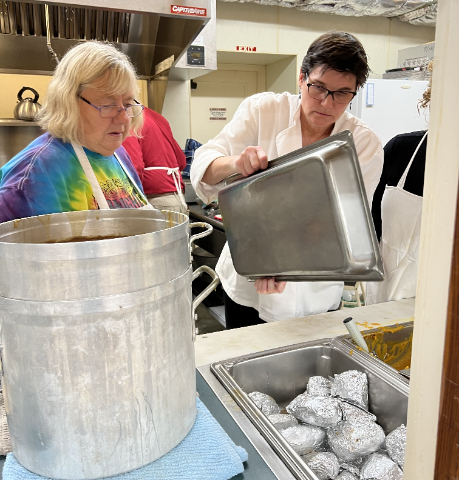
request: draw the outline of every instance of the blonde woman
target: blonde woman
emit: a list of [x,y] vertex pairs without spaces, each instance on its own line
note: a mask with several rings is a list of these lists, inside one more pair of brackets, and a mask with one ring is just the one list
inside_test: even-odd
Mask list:
[[[414,297],[416,293],[417,273],[417,262],[419,251],[421,221],[427,140],[427,131],[416,131],[395,136],[384,146],[384,162],[382,175],[373,199],[372,214],[383,260],[385,278],[383,282],[367,284],[366,304],[372,304]],[[420,108],[427,109],[430,103],[431,80],[419,103]],[[430,62],[428,69],[432,73],[434,62]]]
[[143,123],[143,106],[134,99],[137,93],[136,73],[128,58],[112,45],[95,42],[85,42],[70,49],[58,65],[48,89],[45,102],[36,119],[46,133],[35,140],[0,169],[0,222],[31,216],[68,211],[115,208],[151,208],[146,199],[138,176],[121,142],[131,133],[135,136]]

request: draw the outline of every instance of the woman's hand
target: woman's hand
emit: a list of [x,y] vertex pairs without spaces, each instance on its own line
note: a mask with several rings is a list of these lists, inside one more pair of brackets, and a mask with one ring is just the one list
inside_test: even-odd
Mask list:
[[257,171],[262,169],[266,169],[268,163],[268,159],[266,154],[262,147],[256,146],[250,146],[245,148],[243,152],[239,155],[234,157],[233,163],[234,167],[234,171],[243,175],[244,176],[248,176]]
[[233,174],[238,173],[247,176],[261,169],[265,169],[268,164],[268,159],[266,154],[262,148],[258,146],[254,147],[250,146],[245,148],[243,152],[239,155],[220,157],[216,158],[208,167],[202,179],[203,182],[210,185],[214,185]]
[[262,294],[267,294],[282,293],[285,289],[287,282],[284,281],[280,282],[276,282],[274,276],[269,278],[257,279],[255,282],[255,286],[257,293]]

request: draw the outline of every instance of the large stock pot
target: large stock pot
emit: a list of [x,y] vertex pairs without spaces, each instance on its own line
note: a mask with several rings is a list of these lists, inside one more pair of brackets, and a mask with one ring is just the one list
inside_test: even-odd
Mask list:
[[[16,272],[9,256],[7,274],[2,274],[2,289],[0,297],[0,319],[2,323],[2,384],[13,452],[20,463],[29,470],[45,477],[69,480],[95,479],[120,474],[146,465],[170,451],[186,436],[194,423],[196,408],[194,346],[194,308],[219,283],[216,274],[206,266],[192,273],[186,216],[170,212],[130,211],[134,220],[122,210],[106,212],[75,212],[20,220],[16,226],[22,233],[14,234],[14,221],[0,225],[0,238],[10,243],[0,243],[0,257],[5,252],[14,252]],[[115,236],[128,231],[139,236],[65,243],[37,244],[32,241],[81,237]],[[213,276],[213,283],[192,303],[191,281],[204,271]],[[83,284],[88,281],[98,292],[110,290],[98,286],[92,275],[102,282],[113,275],[123,275],[125,280],[106,281],[117,291],[125,287],[125,292],[97,296]],[[66,216],[81,227],[77,236],[71,227],[63,227]],[[173,266],[171,270],[154,247],[167,252]],[[164,272],[150,272],[156,264],[146,252],[157,257],[158,270],[164,267]],[[31,268],[41,271],[29,273],[33,281],[27,282],[27,274],[19,271]],[[169,240],[185,252],[168,247],[167,233],[171,233]],[[23,278],[22,290],[9,282]],[[43,265],[31,254],[36,246]],[[23,299],[38,296],[40,292],[47,292],[44,299]],[[60,291],[60,298],[50,290],[50,284]],[[54,266],[62,284],[53,279]],[[4,295],[6,286],[17,296]],[[66,228],[70,235],[62,236],[60,228]],[[135,250],[136,245],[143,249],[140,257]],[[138,268],[139,280],[130,262]],[[42,286],[29,283],[41,279]],[[105,228],[99,230],[95,226],[98,222]],[[109,236],[104,225],[111,225]],[[110,221],[118,216],[121,222]],[[175,233],[182,227],[183,235]],[[147,282],[155,285],[142,287]],[[21,245],[25,255],[20,255]],[[65,264],[70,273],[66,275]]]
[[[183,274],[190,265],[190,244],[193,240],[211,233],[212,228],[209,224],[198,223],[188,224],[188,216],[170,211],[117,209],[105,210],[77,211],[25,218],[0,224],[0,257],[2,261],[2,271],[0,277],[0,297],[40,301],[91,298],[136,291],[169,281]],[[189,238],[189,227],[205,226],[208,230]]]

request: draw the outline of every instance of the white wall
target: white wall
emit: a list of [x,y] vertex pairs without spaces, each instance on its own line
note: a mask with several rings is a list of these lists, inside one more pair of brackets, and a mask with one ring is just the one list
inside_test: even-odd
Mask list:
[[[302,60],[311,42],[324,33],[330,30],[339,30],[348,32],[357,36],[364,46],[370,59],[371,77],[380,78],[386,69],[397,67],[398,50],[433,41],[435,37],[435,27],[416,26],[394,19],[383,17],[349,17],[301,11],[295,8],[268,6],[249,3],[233,3],[217,1],[217,50],[236,51],[236,46],[240,45],[256,47],[258,52],[297,55],[296,76],[298,76]],[[183,146],[185,140],[190,134],[190,115],[185,113],[186,107],[178,109],[169,107],[177,102],[167,97],[171,95],[179,95],[181,99],[190,94],[188,82],[184,82],[181,86],[175,85],[173,89],[168,88],[163,114],[171,124],[174,135],[177,131],[179,144]],[[267,71],[268,80],[272,80]]]
[[294,8],[267,6],[250,3],[241,4],[217,1],[217,50],[235,50],[237,45],[253,46],[257,47],[257,52],[292,54],[298,55],[298,72],[303,58],[310,43],[320,35],[330,30],[346,31],[358,37],[364,46],[370,58],[370,67],[379,78],[386,69],[396,67],[398,50],[432,41],[435,37],[435,27],[416,26],[394,19],[383,17],[349,17],[318,13],[305,12]]
[[186,140],[191,137],[190,102],[191,97],[190,92],[190,81],[170,81],[169,79],[163,106],[162,114],[168,121],[171,127],[173,135],[180,147],[184,149]]
[[296,55],[288,58],[266,65],[266,91],[272,91],[278,93],[287,91],[295,95],[298,91],[298,85],[296,67],[297,60],[296,59]]
[[[311,42],[320,35],[330,30],[342,30],[353,34],[362,42],[369,57],[372,71],[371,77],[380,78],[386,69],[397,67],[398,50],[433,41],[435,37],[435,27],[416,26],[394,19],[383,17],[347,17],[317,13],[304,12],[295,8],[267,6],[250,3],[233,3],[217,1],[217,50],[235,51],[238,44],[257,48],[257,52],[297,55],[296,76],[298,76],[303,58]],[[169,121],[180,145],[183,147],[186,139],[190,136],[190,115],[185,106],[191,103],[183,100],[190,94],[188,82],[183,82],[182,86],[176,85],[167,91],[163,114]]]

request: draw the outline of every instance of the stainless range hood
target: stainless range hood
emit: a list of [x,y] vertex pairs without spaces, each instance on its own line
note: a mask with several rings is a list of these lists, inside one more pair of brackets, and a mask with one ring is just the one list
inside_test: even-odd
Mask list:
[[[111,42],[130,57],[142,79],[160,78],[163,85],[168,72],[211,18],[211,0],[180,0],[179,5],[169,0],[133,0],[129,1],[113,0],[109,3],[105,0],[79,0],[75,1],[61,0],[50,0],[46,2],[28,2],[0,1],[0,73],[52,74],[56,65],[48,47],[51,46],[58,58],[62,57],[69,48],[80,41],[95,40]],[[163,100],[153,99],[162,95],[154,94],[154,85],[149,85],[149,103],[160,112]],[[47,27],[47,11],[49,22],[49,31]]]

